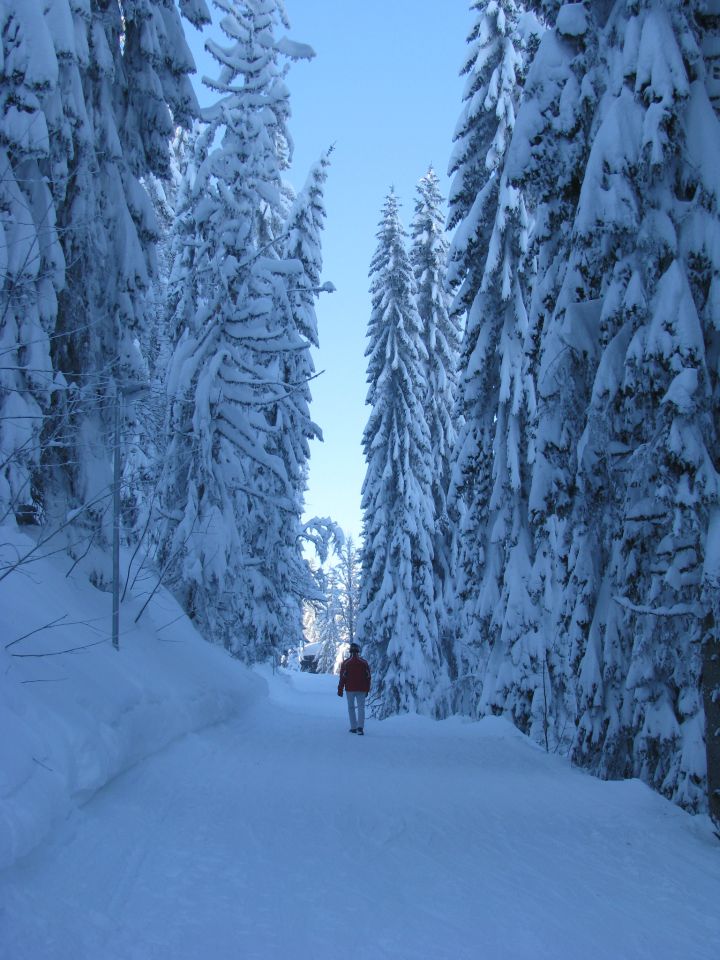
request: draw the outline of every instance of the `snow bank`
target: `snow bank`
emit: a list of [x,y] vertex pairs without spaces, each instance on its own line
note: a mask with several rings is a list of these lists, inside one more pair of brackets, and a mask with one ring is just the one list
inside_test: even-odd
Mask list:
[[[159,589],[136,625],[132,622],[147,597],[136,596],[121,606],[120,652],[110,645],[112,595],[92,587],[80,566],[70,573],[72,562],[64,552],[26,564],[0,584],[0,869],[31,850],[72,810],[129,767],[186,734],[235,716],[252,700],[266,694],[265,682],[222,651],[202,640],[167,591]],[[26,553],[34,542],[26,535],[5,528],[0,533],[0,571],[10,557]],[[148,576],[142,589],[151,591],[155,581]]]

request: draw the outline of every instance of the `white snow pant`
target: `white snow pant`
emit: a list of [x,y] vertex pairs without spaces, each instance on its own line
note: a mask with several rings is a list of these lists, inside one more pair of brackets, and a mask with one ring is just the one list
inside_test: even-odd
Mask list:
[[350,727],[352,730],[364,727],[365,713],[365,702],[367,694],[364,692],[350,691],[346,691]]

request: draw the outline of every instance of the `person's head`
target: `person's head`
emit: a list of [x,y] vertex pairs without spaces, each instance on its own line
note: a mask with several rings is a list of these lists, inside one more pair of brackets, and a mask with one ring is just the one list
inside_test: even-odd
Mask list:
[[360,653],[360,647],[357,643],[353,642],[349,645],[349,650],[351,655],[356,655]]

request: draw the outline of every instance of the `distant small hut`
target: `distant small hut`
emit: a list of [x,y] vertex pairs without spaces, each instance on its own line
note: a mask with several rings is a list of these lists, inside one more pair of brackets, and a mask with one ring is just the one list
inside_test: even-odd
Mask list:
[[300,667],[301,671],[306,672],[317,673],[319,660],[322,645],[320,642],[315,642],[304,645],[300,657]]

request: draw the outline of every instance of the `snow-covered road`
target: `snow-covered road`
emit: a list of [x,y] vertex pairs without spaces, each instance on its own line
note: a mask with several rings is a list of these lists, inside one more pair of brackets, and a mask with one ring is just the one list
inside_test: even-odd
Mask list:
[[270,693],[238,721],[185,738],[116,779],[70,819],[53,839],[0,877],[0,957],[4,960],[419,960],[635,960],[716,960],[720,954],[720,845],[711,837],[706,819],[692,819],[637,782],[601,783],[536,750],[502,721],[436,723],[413,716],[368,725],[364,740],[348,734],[344,706],[334,694],[335,678],[300,674],[269,677]]

